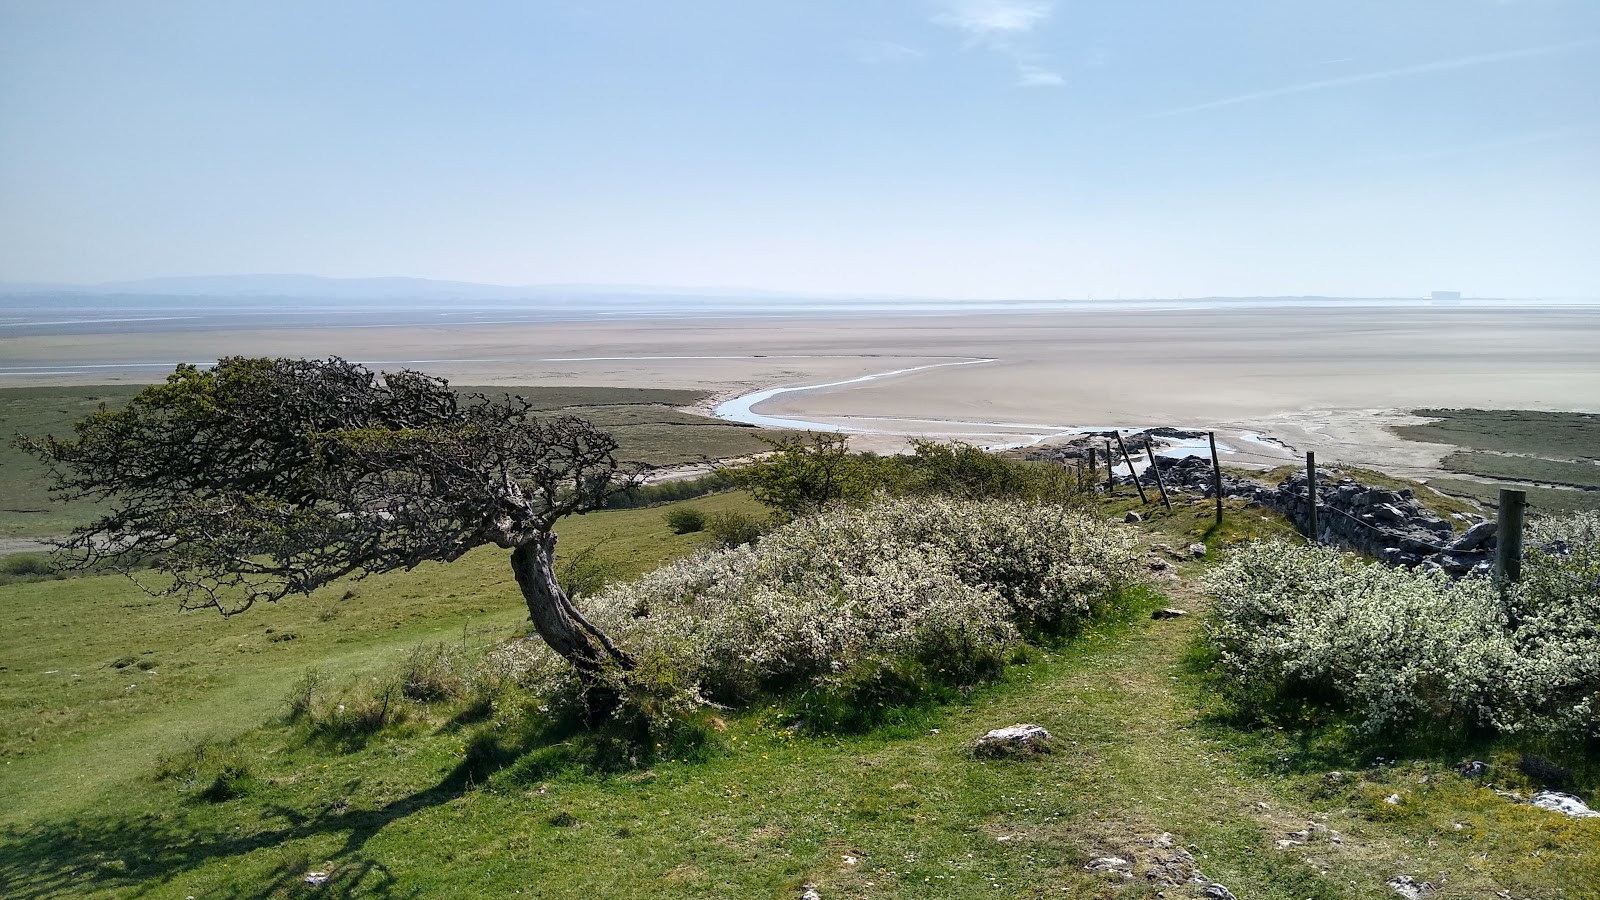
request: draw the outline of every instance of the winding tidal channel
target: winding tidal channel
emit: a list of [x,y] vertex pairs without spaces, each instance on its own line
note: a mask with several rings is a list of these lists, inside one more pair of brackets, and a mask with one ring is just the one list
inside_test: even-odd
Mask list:
[[[721,402],[712,409],[714,415],[725,420],[763,427],[818,431],[847,434],[869,434],[914,437],[919,436],[970,439],[991,450],[1017,449],[1077,434],[1129,429],[1111,425],[1074,425],[1028,422],[993,422],[953,419],[937,419],[884,416],[830,416],[828,421],[765,414],[755,411],[756,406],[784,395],[831,389],[944,367],[979,365],[996,362],[988,358],[965,358],[956,360],[901,368],[830,382],[774,387],[748,393]],[[1187,456],[1209,453],[1209,443],[1202,439],[1164,438],[1171,445],[1158,452],[1166,456]],[[1219,441],[1218,452],[1234,454],[1235,449]],[[1145,465],[1136,463],[1135,468],[1142,469]]]

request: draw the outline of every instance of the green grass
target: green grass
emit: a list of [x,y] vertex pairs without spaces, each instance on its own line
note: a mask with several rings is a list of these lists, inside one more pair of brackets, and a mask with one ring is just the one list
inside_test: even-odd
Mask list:
[[[0,739],[0,824],[83,803],[97,791],[148,768],[157,754],[171,752],[187,738],[245,730],[273,715],[290,682],[303,670],[314,665],[341,679],[383,668],[420,641],[464,640],[478,647],[519,633],[528,616],[503,550],[483,547],[454,564],[424,564],[415,570],[333,587],[225,619],[210,611],[177,612],[175,599],[153,598],[122,576],[94,576],[0,587],[0,606],[7,626],[0,630]],[[590,548],[607,578],[631,578],[704,544],[705,534],[674,535],[656,508],[590,514],[562,523],[558,564]],[[721,494],[686,503],[700,510],[754,512],[759,508],[743,494]],[[114,667],[130,656],[137,664]]]
[[1530,486],[1524,483],[1483,482],[1464,479],[1432,478],[1429,484],[1436,489],[1455,495],[1472,498],[1490,509],[1498,507],[1498,490],[1505,488],[1520,490],[1526,494],[1528,506],[1537,514],[1556,515],[1581,511],[1600,510],[1600,492]]
[[1584,413],[1517,410],[1437,409],[1412,410],[1412,415],[1437,419],[1431,424],[1393,427],[1394,432],[1404,438],[1424,442],[1453,444],[1469,449],[1507,453],[1536,455],[1559,459],[1600,459],[1600,415]]
[[[304,726],[283,721],[279,703],[298,674],[315,665],[342,687],[385,670],[420,641],[491,642],[516,633],[526,615],[500,551],[480,551],[457,563],[369,581],[349,600],[339,591],[226,619],[178,613],[108,576],[0,587],[0,714],[26,734],[0,733],[0,896],[292,898],[296,897],[795,898],[808,882],[829,898],[1155,897],[1157,886],[1084,872],[1093,856],[1150,857],[1149,840],[1164,833],[1241,898],[1393,898],[1384,881],[1401,872],[1442,886],[1433,897],[1600,897],[1600,820],[1577,821],[1510,803],[1451,772],[1452,757],[1424,754],[1399,766],[1374,766],[1362,749],[1311,733],[1241,724],[1220,715],[1195,651],[1205,604],[1191,580],[1208,562],[1172,562],[1120,617],[1064,645],[1033,649],[1001,679],[944,705],[887,710],[869,733],[831,734],[796,730],[785,705],[707,714],[709,747],[667,747],[637,767],[597,775],[580,764],[585,738],[546,727],[540,710],[501,710],[497,720],[475,722],[450,703],[409,707],[410,718],[344,750],[310,739]],[[696,546],[701,534],[673,535],[660,507],[585,515],[562,528],[563,555],[597,544],[611,576],[633,575]],[[1198,538],[1215,548],[1287,529],[1271,512],[1230,506],[1216,528],[1209,503],[1143,508],[1142,540],[1179,548]],[[1037,721],[1057,735],[1058,752],[1026,760],[977,760],[968,742],[991,727]],[[1342,837],[1279,850],[1275,844],[1315,820]],[[719,494],[684,504],[709,512],[753,509],[742,494]],[[1185,618],[1152,622],[1148,610],[1168,603],[1191,611]],[[1114,498],[1098,509],[1119,519],[1138,499]],[[320,889],[302,883],[310,869],[332,873]],[[1495,785],[1527,790],[1496,764]]]
[[[667,466],[738,457],[768,449],[757,434],[772,434],[677,409],[703,400],[705,392],[690,390],[597,387],[459,387],[461,391],[525,396],[538,409],[552,414],[570,414],[586,417],[612,432],[620,446],[620,459],[655,466]],[[77,386],[0,389],[0,537],[56,536],[93,519],[97,508],[93,502],[53,503],[46,489],[46,470],[35,458],[12,445],[16,435],[69,437],[75,422],[95,411],[102,402],[118,407],[141,389],[137,386]]]
[[1600,464],[1551,460],[1543,458],[1493,453],[1457,451],[1445,457],[1441,463],[1442,467],[1451,471],[1487,478],[1517,481],[1541,482],[1546,484],[1600,490]]
[[140,387],[119,385],[51,388],[0,388],[0,536],[49,535],[59,534],[94,517],[95,505],[86,502],[66,503],[53,502],[45,489],[46,470],[38,460],[13,446],[13,436],[53,433],[62,436],[70,435],[72,423],[96,411],[101,403],[119,406],[139,391]]

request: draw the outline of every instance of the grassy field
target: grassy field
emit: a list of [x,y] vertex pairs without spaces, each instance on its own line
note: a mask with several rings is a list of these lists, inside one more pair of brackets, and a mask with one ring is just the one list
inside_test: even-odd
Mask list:
[[[316,665],[341,688],[384,672],[421,641],[487,643],[517,634],[526,616],[501,552],[482,551],[450,566],[432,566],[238,616],[182,615],[111,577],[0,587],[8,628],[0,632],[0,714],[16,727],[0,738],[0,897],[285,897],[794,898],[810,883],[826,898],[1179,897],[1197,892],[1084,871],[1090,858],[1113,855],[1145,862],[1186,853],[1206,876],[1245,898],[1393,898],[1386,881],[1402,873],[1439,886],[1433,897],[1600,897],[1600,820],[1577,821],[1509,802],[1452,772],[1458,754],[1495,748],[1434,748],[1379,765],[1396,751],[1354,744],[1335,734],[1241,727],[1219,709],[1194,651],[1206,602],[1190,585],[1209,560],[1179,562],[1194,539],[1216,548],[1287,528],[1267,511],[1232,508],[1219,528],[1207,504],[1181,504],[1134,526],[1151,548],[1152,580],[1124,616],[1063,645],[1035,649],[1003,679],[948,705],[891,711],[884,726],[862,735],[797,732],[780,704],[723,715],[708,747],[664,754],[618,774],[594,774],[570,760],[530,709],[504,721],[476,722],[451,705],[409,705],[410,718],[356,747],[328,747],[283,720],[281,701],[300,672]],[[672,535],[658,508],[589,514],[562,529],[564,553],[592,546],[612,576],[632,575],[699,545],[701,535]],[[1059,737],[1060,752],[1023,760],[976,760],[967,746],[977,733],[1022,720],[1043,724]],[[688,503],[706,511],[753,509],[742,494],[721,494]],[[210,775],[227,769],[239,775],[227,793],[205,790]],[[1496,784],[1526,791],[1525,779],[1495,761]],[[1172,603],[1192,613],[1152,622],[1149,610]],[[1139,501],[1120,497],[1099,510],[1118,519]],[[1299,844],[1279,845],[1314,822],[1328,829]],[[320,888],[302,881],[312,869],[331,875]],[[475,751],[488,741],[507,751],[491,758]],[[159,777],[190,766],[203,777]]]
[[1600,491],[1600,465],[1586,462],[1559,461],[1537,457],[1469,451],[1457,451],[1442,459],[1441,466],[1451,471],[1487,478],[1534,482]]
[[16,435],[70,434],[72,423],[94,412],[102,402],[118,407],[140,389],[128,386],[92,386],[61,388],[0,388],[0,536],[45,535],[59,534],[93,517],[95,508],[92,503],[81,502],[68,504],[53,502],[44,488],[46,471],[37,460],[14,446],[13,439]]
[[1489,482],[1452,478],[1432,478],[1429,484],[1441,491],[1460,497],[1471,497],[1484,506],[1492,509],[1498,506],[1498,491],[1504,487],[1525,492],[1529,508],[1537,515],[1557,515],[1582,511],[1600,510],[1600,492],[1538,487],[1516,482]]
[[[1492,507],[1497,505],[1500,488],[1525,490],[1530,507],[1537,513],[1554,514],[1600,509],[1600,439],[1600,414],[1514,410],[1480,410],[1418,409],[1412,414],[1436,419],[1431,424],[1394,427],[1396,434],[1412,440],[1456,445],[1466,449],[1448,454],[1441,462],[1441,469],[1475,478],[1432,478],[1429,483],[1436,489]],[[1569,486],[1571,490],[1549,485]]]
[[1600,415],[1581,413],[1516,410],[1485,410],[1420,409],[1411,411],[1413,415],[1436,419],[1432,424],[1396,427],[1392,430],[1402,437],[1417,441],[1458,445],[1467,449],[1538,456],[1554,459],[1600,459]]
[[[654,466],[668,466],[744,455],[766,449],[755,429],[681,411],[677,408],[698,402],[706,396],[700,391],[638,388],[540,387],[460,388],[464,392],[480,391],[492,395],[512,393],[528,398],[537,408],[551,413],[584,416],[610,431],[620,443],[622,459]],[[0,388],[0,537],[56,536],[93,518],[96,506],[89,502],[53,503],[45,489],[45,469],[36,459],[13,446],[16,435],[71,435],[73,423],[96,410],[102,402],[116,408],[140,390],[130,386],[77,386],[54,388]]]

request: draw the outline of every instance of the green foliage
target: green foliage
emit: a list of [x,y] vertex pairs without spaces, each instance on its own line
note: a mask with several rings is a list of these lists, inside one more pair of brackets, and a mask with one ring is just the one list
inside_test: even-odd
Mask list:
[[764,526],[761,520],[754,516],[740,510],[722,510],[714,513],[707,518],[705,530],[712,537],[714,546],[726,548],[731,548],[756,542],[763,532]]
[[1366,733],[1536,734],[1580,747],[1600,739],[1600,521],[1591,516],[1545,526],[1548,533],[1563,535],[1565,553],[1532,552],[1524,563],[1524,582],[1503,587],[1486,578],[1449,579],[1442,574],[1390,568],[1330,549],[1271,542],[1243,547],[1207,577],[1207,587],[1217,599],[1207,631],[1233,700],[1270,718],[1310,718],[1318,709],[1349,716]]
[[603,537],[573,552],[562,553],[557,557],[556,572],[558,583],[566,594],[572,598],[591,595],[603,589],[610,579],[611,574],[600,552],[609,537]]
[[361,749],[375,735],[386,728],[403,723],[410,716],[403,702],[403,687],[396,678],[383,678],[374,682],[358,679],[351,691],[320,704],[301,723],[308,743],[348,753]]
[[286,709],[286,717],[290,722],[302,720],[311,714],[318,696],[327,682],[327,678],[319,669],[311,668],[300,675],[292,685],[283,702]]
[[912,441],[912,455],[883,457],[872,453],[849,453],[847,437],[816,432],[809,436],[771,440],[772,453],[762,458],[723,470],[748,489],[757,500],[790,517],[816,513],[835,502],[865,503],[879,496],[941,496],[968,500],[1013,499],[1084,506],[1093,492],[1092,477],[1058,465],[1004,458],[962,442]]
[[127,570],[154,554],[183,602],[231,613],[296,593],[305,594],[340,577],[410,568],[427,559],[453,560],[475,545],[519,546],[549,532],[557,519],[602,505],[613,486],[616,442],[584,420],[572,416],[538,417],[527,400],[459,397],[444,381],[411,371],[378,373],[340,359],[306,360],[231,357],[206,370],[183,364],[162,384],[147,387],[120,409],[103,408],[76,424],[74,439],[22,438],[19,443],[49,464],[55,488],[67,496],[105,501],[107,511],[96,523],[76,529],[70,541],[81,565],[105,561]]
[[700,511],[691,507],[676,507],[665,514],[664,519],[669,528],[676,534],[685,534],[698,532],[704,529],[706,525],[706,516]]
[[399,676],[400,692],[406,699],[422,703],[436,702],[462,695],[465,690],[466,680],[463,676],[463,660],[459,646],[452,644],[418,644],[411,652],[400,668]]
[[714,471],[701,476],[652,484],[630,485],[608,497],[605,509],[630,509],[676,502],[734,489],[738,487],[737,480],[724,471]]
[[0,558],[0,584],[24,583],[66,577],[66,573],[54,565],[49,555],[44,553],[17,553]]
[[932,496],[939,495],[972,500],[1009,498],[1052,503],[1081,503],[1093,492],[1092,484],[1079,482],[1079,472],[1056,464],[1009,459],[989,453],[978,447],[960,442],[938,442],[917,440],[912,442],[914,453],[908,458],[893,458],[904,475],[885,484],[883,489],[910,495]]
[[863,507],[841,506],[789,523],[763,536],[760,543],[700,554],[592,598],[592,618],[641,659],[653,659],[685,710],[703,695],[723,704],[745,704],[767,693],[812,687],[823,679],[844,677],[834,692],[850,695],[849,678],[875,684],[880,660],[904,660],[952,683],[977,681],[998,669],[994,661],[1025,637],[1046,638],[1069,634],[1108,612],[1132,577],[1131,535],[1059,506],[1011,501],[966,502],[937,498],[886,499]]
[[42,553],[21,553],[7,556],[0,560],[0,573],[10,576],[47,576],[51,574],[53,569],[49,556]]
[[817,432],[806,435],[766,440],[771,451],[762,458],[720,470],[733,478],[759,501],[793,518],[819,512],[835,501],[845,498],[864,499],[872,493],[873,481],[863,477],[866,469],[861,458],[849,454],[847,439],[840,435]]

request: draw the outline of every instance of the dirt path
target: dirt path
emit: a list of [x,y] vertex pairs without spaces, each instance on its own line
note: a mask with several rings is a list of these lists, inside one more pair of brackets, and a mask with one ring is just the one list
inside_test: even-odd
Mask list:
[[[1544,830],[1582,828],[1572,821],[1530,812],[1450,773],[1398,765],[1351,773],[1268,776],[1246,758],[1245,737],[1205,723],[1196,706],[1201,694],[1181,663],[1198,633],[1207,601],[1190,578],[1171,577],[1161,583],[1175,607],[1189,611],[1185,617],[1155,622],[1099,654],[1057,687],[1064,694],[1079,697],[1081,727],[1098,739],[1088,744],[1094,758],[1101,815],[1074,823],[1075,838],[1105,855],[1128,859],[1136,877],[1113,895],[1143,896],[1135,886],[1151,870],[1191,871],[1195,867],[1241,896],[1388,898],[1406,896],[1395,886],[1431,884],[1423,897],[1592,897],[1594,888],[1545,889],[1549,875],[1501,880],[1506,873],[1533,873],[1551,848],[1529,848]],[[1578,852],[1575,868],[1585,870],[1595,863]],[[1190,895],[1205,885],[1192,885],[1166,897]],[[1240,849],[1253,850],[1239,865]]]

